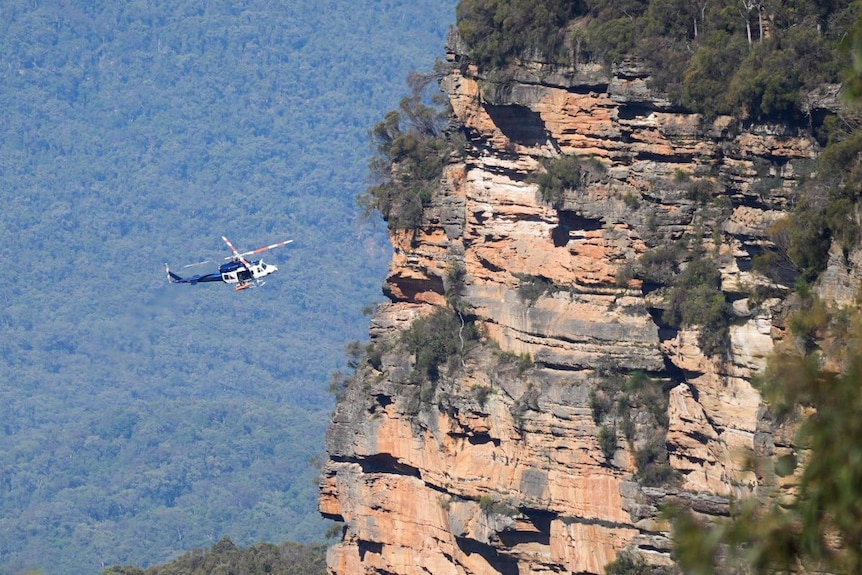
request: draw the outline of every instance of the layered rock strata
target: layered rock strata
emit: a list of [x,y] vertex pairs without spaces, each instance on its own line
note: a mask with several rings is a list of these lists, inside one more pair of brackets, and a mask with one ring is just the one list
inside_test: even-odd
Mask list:
[[[635,550],[654,565],[672,565],[668,527],[659,507],[676,502],[707,516],[727,515],[730,500],[774,485],[777,478],[751,461],[791,448],[783,433],[774,429],[751,382],[783,333],[779,313],[786,288],[752,272],[752,258],[772,247],[767,231],[794,202],[798,179],[811,171],[820,148],[803,125],[746,125],[732,118],[707,119],[677,108],[650,90],[647,74],[635,65],[619,66],[610,74],[597,67],[570,71],[528,62],[498,77],[484,76],[452,54],[453,71],[441,81],[468,144],[466,154],[450,163],[418,230],[392,233],[395,252],[384,289],[391,301],[375,310],[370,333],[376,358],[362,366],[338,404],[327,439],[328,459],[321,484],[320,512],[344,523],[343,538],[328,551],[331,573],[434,574],[601,573],[622,549]],[[676,329],[662,319],[667,287],[631,272],[649,252],[684,244],[690,257],[709,257],[720,265],[722,293],[734,312],[723,353],[706,355],[698,328]],[[398,340],[415,319],[446,305],[455,293],[462,320],[481,326],[481,342],[463,346],[434,382],[416,380],[412,358]],[[613,408],[597,413],[597,390],[637,373],[645,373],[661,390],[657,405],[635,395],[624,416]],[[532,176],[542,170],[542,160],[563,155],[581,158],[580,181],[551,203],[542,198]],[[661,482],[650,481],[638,467],[640,456],[658,434],[669,472]],[[852,292],[852,277],[831,283],[837,295]],[[769,297],[751,298],[759,286]]]

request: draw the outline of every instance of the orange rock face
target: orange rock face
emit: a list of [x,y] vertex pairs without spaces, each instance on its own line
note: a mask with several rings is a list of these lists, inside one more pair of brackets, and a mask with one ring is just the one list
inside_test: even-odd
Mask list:
[[[329,458],[321,484],[320,510],[324,516],[344,522],[344,537],[328,551],[329,572],[341,574],[601,573],[622,549],[638,550],[650,564],[671,564],[668,526],[657,511],[662,502],[682,501],[706,516],[726,514],[730,498],[751,494],[774,479],[750,470],[751,458],[775,447],[768,421],[763,421],[761,399],[750,382],[773,349],[775,297],[749,309],[747,293],[767,280],[751,271],[751,258],[770,244],[765,230],[781,217],[795,195],[794,175],[819,153],[816,142],[795,126],[755,126],[743,131],[730,117],[710,121],[679,111],[648,91],[645,74],[589,72],[566,74],[524,66],[502,87],[472,70],[454,71],[441,82],[469,142],[465,158],[450,165],[419,230],[393,234],[394,254],[385,290],[391,302],[377,309],[370,334],[379,358],[363,366],[339,402],[327,439]],[[725,353],[705,355],[697,326],[677,330],[662,320],[667,284],[626,273],[649,251],[697,242],[720,266],[721,288],[734,310]],[[399,338],[414,320],[444,305],[454,269],[464,277],[457,289],[462,318],[482,328],[480,342],[462,345],[434,382],[418,378]],[[663,400],[626,395],[629,411],[596,412],[596,392],[612,377],[642,372],[659,382]],[[551,205],[530,177],[542,169],[542,159],[571,154],[582,158],[582,180]],[[639,461],[656,432],[669,474],[660,484],[650,484]]]

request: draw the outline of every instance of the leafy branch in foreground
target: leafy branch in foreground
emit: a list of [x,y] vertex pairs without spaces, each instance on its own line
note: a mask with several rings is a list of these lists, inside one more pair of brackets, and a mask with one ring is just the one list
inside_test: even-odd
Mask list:
[[743,502],[728,521],[706,526],[688,513],[677,517],[674,531],[677,558],[687,574],[708,575],[723,572],[716,567],[719,561],[726,566],[731,557],[757,574],[790,571],[844,573],[862,573],[862,419],[858,416],[862,409],[862,346],[857,316],[855,332],[848,338],[841,373],[826,370],[819,355],[782,355],[771,362],[760,386],[768,405],[780,418],[804,412],[796,441],[801,451],[778,458],[774,463],[775,474],[781,476],[793,473],[798,458],[803,461],[798,488],[793,498],[778,505],[775,497]]

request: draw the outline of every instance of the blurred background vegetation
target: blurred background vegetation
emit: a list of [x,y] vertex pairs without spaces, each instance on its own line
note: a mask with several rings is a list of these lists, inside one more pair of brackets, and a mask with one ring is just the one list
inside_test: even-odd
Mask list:
[[[51,0],[8,0],[0,8],[0,261],[5,269],[0,286],[0,574],[38,568],[47,575],[93,574],[110,564],[151,565],[228,536],[238,545],[281,541],[322,542],[327,525],[316,513],[313,455],[321,453],[333,399],[325,392],[330,373],[345,364],[344,345],[368,335],[363,308],[377,300],[391,251],[382,222],[363,219],[355,199],[367,186],[371,127],[410,91],[404,81],[410,71],[430,69],[454,20],[455,1],[373,0],[300,2],[155,0],[126,2]],[[295,242],[266,256],[281,269],[263,288],[236,293],[227,285],[167,286],[163,268],[226,255],[221,234],[246,250],[291,237]]]

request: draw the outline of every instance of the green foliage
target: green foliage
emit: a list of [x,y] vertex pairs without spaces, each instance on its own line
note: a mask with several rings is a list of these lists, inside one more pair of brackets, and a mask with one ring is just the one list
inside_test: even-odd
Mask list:
[[704,204],[713,199],[716,187],[713,181],[706,179],[698,179],[687,182],[686,187],[686,194],[688,198],[700,204]]
[[616,430],[612,427],[603,424],[599,429],[598,438],[599,445],[603,455],[607,460],[611,460],[616,452],[617,443]]
[[427,316],[416,319],[402,335],[402,341],[408,352],[415,356],[414,377],[417,382],[435,382],[439,379],[441,366],[458,357],[462,356],[478,338],[478,331],[474,323],[465,319],[463,315],[448,307],[439,307]]
[[824,302],[814,295],[809,294],[808,296],[803,298],[803,304],[800,309],[789,318],[788,325],[792,333],[810,347],[818,336],[822,337],[829,322],[829,315]]
[[593,420],[596,426],[601,425],[606,415],[611,414],[613,405],[611,398],[602,390],[594,389],[590,390],[588,398]]
[[853,25],[848,37],[842,44],[842,53],[846,55],[851,64],[844,72],[844,82],[847,90],[848,96],[854,99],[859,99],[862,95],[862,19],[857,19]]
[[[564,2],[560,0],[539,1],[462,0],[457,9],[458,27],[469,48],[471,57],[483,67],[502,66],[531,48],[545,54],[550,61],[581,63],[595,61],[610,65],[622,63],[627,57],[636,56],[648,64],[654,85],[676,101],[709,117],[729,113],[756,120],[800,115],[801,95],[816,86],[841,80],[840,63],[847,53],[862,53],[858,30],[843,52],[838,49],[854,29],[855,8],[849,0],[831,2],[751,3],[751,10],[736,0],[697,2],[680,0]],[[857,70],[851,81],[862,75]]]
[[466,275],[466,269],[463,263],[452,263],[447,269],[445,285],[445,295],[448,304],[455,309],[460,309],[462,303],[461,299],[462,293],[465,287]]
[[566,191],[576,190],[586,185],[594,177],[605,173],[606,169],[597,159],[584,159],[571,155],[563,155],[542,161],[543,170],[531,175],[530,180],[538,184],[540,194],[543,200],[555,207],[559,208],[564,200]]
[[666,285],[670,283],[678,272],[678,264],[684,247],[678,242],[665,243],[642,254],[637,263],[636,276],[648,282]]
[[528,305],[532,305],[540,298],[549,292],[555,289],[555,287],[551,280],[541,276],[523,275],[518,275],[519,282],[517,290],[519,298]]
[[787,281],[785,277],[794,277],[799,279],[803,285],[813,281],[825,268],[828,262],[828,253],[831,243],[831,234],[826,221],[824,208],[818,202],[803,198],[795,207],[788,217],[777,222],[768,228],[769,236],[775,246],[775,250],[758,256],[754,262],[755,269],[777,282]]
[[479,500],[479,506],[483,513],[490,515],[505,515],[510,517],[514,517],[518,515],[518,510],[504,501],[500,501],[489,495],[482,495]]
[[667,307],[663,314],[663,320],[669,324],[679,327],[700,326],[699,344],[706,355],[717,355],[723,353],[727,348],[729,340],[729,317],[728,306],[720,287],[720,274],[715,262],[707,257],[690,261],[683,272],[675,279],[667,299]]
[[514,364],[517,368],[518,375],[523,375],[528,370],[534,367],[534,362],[532,356],[527,352],[525,352],[518,354],[511,352],[504,352],[500,351],[497,355],[500,364]]
[[461,0],[456,9],[458,31],[469,47],[471,58],[482,67],[500,67],[529,51],[536,51],[550,61],[568,61],[568,48],[563,28],[574,17],[586,13],[587,7],[583,0],[543,0],[539,2],[532,0]]
[[814,78],[825,80],[839,77],[839,69],[834,45],[830,46],[822,33],[810,27],[793,26],[769,38],[757,43],[736,70],[728,88],[727,97],[732,109],[741,110],[744,115],[757,119],[788,117],[800,109],[800,99],[805,88],[814,88],[817,84],[810,81]]
[[[589,401],[594,423],[599,426],[598,437],[599,445],[605,458],[611,460],[616,450],[617,434],[618,427],[632,447],[636,442],[641,446],[634,452],[637,471],[636,477],[643,485],[654,486],[665,485],[677,481],[677,475],[669,463],[665,440],[669,422],[667,413],[668,405],[668,394],[661,382],[640,371],[634,371],[624,378],[618,374],[604,374],[596,387],[590,390]],[[638,432],[636,439],[635,416],[639,414],[650,414],[647,422]],[[613,425],[604,423],[608,417],[613,417]]]
[[493,388],[491,386],[483,385],[479,385],[472,388],[471,390],[476,400],[483,409],[486,405],[488,400],[493,392]]
[[377,153],[369,165],[374,182],[358,200],[366,209],[379,211],[391,229],[413,229],[419,226],[424,208],[428,205],[439,183],[443,170],[455,148],[443,131],[448,119],[449,110],[440,99],[435,99],[436,106],[429,105],[422,99],[421,91],[416,90],[413,96],[403,99],[398,110],[389,111],[383,120],[374,127],[370,134]]
[[584,48],[584,60],[590,60],[597,59],[608,64],[620,62],[633,53],[635,49],[638,36],[637,23],[633,18],[625,17],[619,17],[608,20],[595,22],[589,29],[586,35],[586,40]]
[[787,277],[800,279],[803,285],[812,284],[827,266],[830,248],[834,242],[841,248],[845,258],[860,242],[859,208],[858,203],[862,195],[862,131],[852,124],[849,132],[834,132],[829,143],[818,160],[818,173],[816,178],[804,182],[802,196],[788,217],[777,222],[770,227],[769,235],[775,246],[775,250],[761,256],[755,261],[756,269],[776,281],[788,281]]
[[335,396],[336,402],[342,401],[349,387],[354,381],[360,368],[364,365],[368,365],[375,369],[380,369],[382,362],[382,356],[387,346],[381,342],[364,344],[358,341],[353,341],[344,346],[347,357],[347,371],[337,370],[331,374],[327,391]]
[[126,566],[113,566],[102,571],[102,575],[210,575],[222,573],[233,575],[323,575],[327,572],[325,560],[326,548],[322,545],[303,545],[287,543],[277,546],[272,544],[260,543],[244,549],[238,548],[229,538],[224,538],[208,549],[198,549],[189,552],[169,563],[144,569]]
[[653,567],[646,564],[643,558],[635,552],[624,550],[619,553],[614,561],[605,566],[605,575],[658,575],[665,572],[661,569],[657,570]]
[[638,209],[641,204],[641,198],[638,194],[625,193],[622,197],[623,202],[629,209],[634,210]]
[[643,446],[635,451],[635,462],[637,469],[637,477],[640,483],[647,486],[657,486],[666,485],[677,480],[677,472],[670,466],[668,455],[664,431],[664,433],[654,433]]
[[[796,443],[805,448],[799,485],[792,499],[777,507],[767,502],[748,501],[737,507],[731,520],[706,526],[686,513],[677,518],[674,530],[676,554],[686,574],[716,574],[719,559],[725,567],[733,557],[734,563],[758,574],[763,574],[802,569],[807,572],[858,573],[862,570],[862,458],[862,422],[858,415],[862,407],[862,351],[857,334],[845,342],[845,370],[839,373],[824,370],[817,355],[784,355],[774,358],[760,386],[771,410],[786,415],[797,411],[799,405],[809,407],[810,414],[802,420]],[[794,462],[778,460],[775,469],[784,473],[792,470]]]

